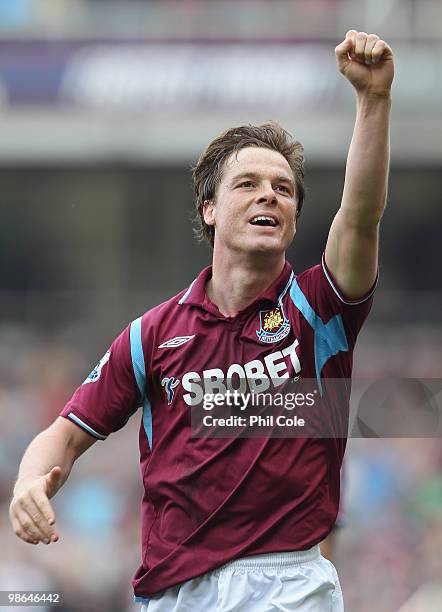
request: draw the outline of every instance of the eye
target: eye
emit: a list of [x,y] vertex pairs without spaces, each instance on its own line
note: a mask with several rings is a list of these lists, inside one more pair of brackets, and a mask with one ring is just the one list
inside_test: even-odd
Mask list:
[[283,185],[277,185],[276,188],[278,190],[288,194],[291,194],[290,190],[287,186]]
[[253,185],[252,181],[248,180],[246,181],[244,181],[239,184],[238,183],[238,187],[250,188],[254,186]]

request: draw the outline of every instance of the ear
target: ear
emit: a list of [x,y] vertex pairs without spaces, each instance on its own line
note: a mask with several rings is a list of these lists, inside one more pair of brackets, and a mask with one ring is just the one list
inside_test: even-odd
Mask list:
[[203,204],[203,217],[206,224],[210,226],[214,226],[215,224],[215,204],[213,200],[205,200]]

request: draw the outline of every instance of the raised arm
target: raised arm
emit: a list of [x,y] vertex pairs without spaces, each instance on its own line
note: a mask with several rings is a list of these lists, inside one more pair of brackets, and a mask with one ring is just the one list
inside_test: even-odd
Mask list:
[[347,298],[356,299],[367,293],[373,285],[377,276],[378,258],[379,224],[386,204],[389,164],[389,121],[391,105],[391,87],[394,74],[393,55],[391,48],[376,35],[350,30],[343,41],[335,50],[338,68],[355,89],[357,100],[357,112],[355,126],[347,160],[345,182],[341,206],[335,217],[331,226],[325,252],[326,263],[340,289]]
[[26,542],[37,544],[42,541],[47,544],[57,541],[59,537],[55,527],[55,514],[49,501],[67,479],[75,460],[97,440],[70,421],[62,417],[58,417],[50,427],[37,435],[27,448],[22,460],[9,511],[10,520],[16,535]]

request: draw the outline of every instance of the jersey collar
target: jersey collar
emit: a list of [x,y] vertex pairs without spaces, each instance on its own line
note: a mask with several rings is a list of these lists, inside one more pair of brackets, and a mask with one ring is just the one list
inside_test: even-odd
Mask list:
[[[206,294],[205,288],[207,281],[212,277],[212,266],[208,266],[202,270],[198,276],[192,283],[180,299],[178,303],[181,305],[187,305],[198,306],[207,310],[218,309],[215,305],[211,303]],[[293,273],[291,265],[286,260],[283,270],[276,280],[263,292],[256,297],[252,304],[254,304],[259,301],[268,301],[276,305],[286,292],[293,278]]]

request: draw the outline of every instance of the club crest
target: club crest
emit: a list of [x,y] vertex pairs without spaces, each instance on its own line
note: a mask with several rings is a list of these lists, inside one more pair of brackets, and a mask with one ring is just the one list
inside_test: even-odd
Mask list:
[[274,343],[279,341],[286,337],[290,330],[290,324],[280,307],[276,307],[270,310],[260,311],[259,315],[260,321],[260,329],[256,331],[257,336],[259,340],[265,343]]

